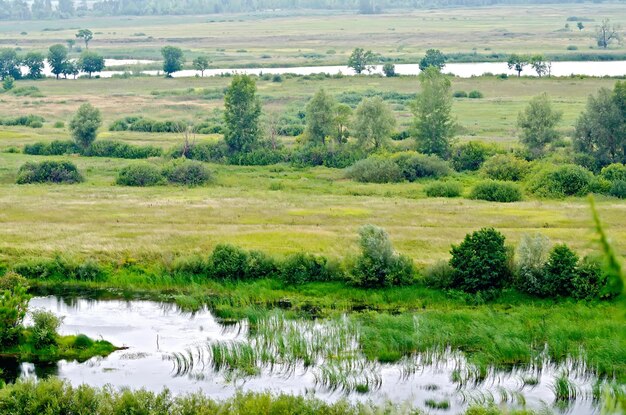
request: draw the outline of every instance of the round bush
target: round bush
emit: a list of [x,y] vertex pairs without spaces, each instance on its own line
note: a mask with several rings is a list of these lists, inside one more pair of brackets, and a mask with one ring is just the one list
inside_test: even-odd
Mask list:
[[487,180],[478,183],[472,190],[470,196],[472,199],[506,203],[519,201],[522,200],[522,193],[521,189],[518,185],[511,183],[491,180]]
[[626,180],[619,180],[612,183],[611,186],[609,193],[612,196],[617,197],[622,199],[626,199]]
[[425,192],[428,197],[447,197],[449,198],[458,197],[462,194],[463,187],[460,183],[456,182],[436,182],[429,185],[425,188]]
[[484,97],[483,93],[477,90],[474,90],[469,92],[468,97],[472,99],[479,99]]
[[161,171],[157,166],[147,163],[142,164],[134,164],[126,166],[119,171],[116,181],[117,185],[130,186],[136,186],[141,187],[159,185],[163,179]]
[[207,167],[201,162],[185,160],[176,160],[164,168],[164,175],[170,183],[192,186],[197,186],[205,184],[211,180],[211,174]]
[[400,182],[403,178],[402,172],[399,166],[392,160],[380,157],[371,157],[359,161],[347,169],[346,177],[360,182],[373,183],[377,183]]
[[519,181],[523,179],[528,172],[530,165],[526,160],[520,159],[510,154],[498,154],[488,159],[483,165],[481,169],[484,175],[491,179],[505,181]]
[[329,268],[328,260],[324,257],[301,253],[297,253],[287,257],[281,265],[281,275],[282,279],[286,284],[297,285],[308,282],[321,281],[327,281],[332,279],[333,273]]
[[626,181],[626,165],[619,163],[615,163],[604,167],[601,171],[600,176],[604,179],[610,182],[621,181]]
[[37,163],[27,163],[19,168],[17,180],[17,184],[40,183],[65,183],[69,184],[81,182],[83,178],[74,164],[67,161],[45,161]]
[[453,93],[453,97],[458,98],[467,98],[468,96],[468,94],[464,91],[456,91]]
[[437,178],[446,176],[450,174],[451,170],[447,162],[434,155],[427,155],[415,152],[401,152],[393,156],[392,159],[399,167],[405,179],[412,182],[420,178],[428,177]]
[[590,187],[594,180],[593,174],[588,170],[583,167],[576,165],[563,165],[554,167],[546,167],[536,172],[530,179],[528,186],[529,190],[539,196],[544,197],[585,196],[590,191]]
[[481,142],[473,141],[455,146],[452,151],[452,157],[451,159],[453,168],[458,171],[473,171],[478,170],[491,153],[491,149]]

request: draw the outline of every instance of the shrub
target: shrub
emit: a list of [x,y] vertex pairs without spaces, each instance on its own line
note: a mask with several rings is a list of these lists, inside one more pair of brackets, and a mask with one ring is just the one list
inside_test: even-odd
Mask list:
[[221,280],[243,280],[247,278],[248,266],[248,253],[244,250],[235,246],[226,244],[219,244],[214,249],[209,259],[209,272],[212,277]]
[[424,282],[426,286],[439,289],[446,289],[452,287],[454,279],[454,269],[450,265],[448,261],[442,260],[426,268],[424,276]]
[[510,154],[498,154],[488,159],[481,167],[482,173],[491,179],[503,181],[521,181],[529,171],[530,164],[525,160],[516,157]]
[[68,260],[60,256],[56,256],[51,259],[45,259],[39,258],[26,260],[15,265],[12,269],[20,275],[29,279],[72,279],[86,281],[100,281],[105,277],[105,272],[99,264],[91,260],[87,260],[79,263]]
[[323,166],[335,168],[345,168],[364,158],[364,152],[347,145],[326,146],[316,145],[305,145],[296,149],[291,155],[291,160],[294,165],[301,166]]
[[458,145],[453,148],[451,160],[453,168],[458,171],[477,171],[492,152],[492,150],[482,143],[475,141],[470,141],[470,142]]
[[81,152],[79,147],[72,141],[62,141],[57,140],[47,143],[39,142],[32,144],[26,144],[24,147],[24,154],[33,155],[40,155],[44,156],[57,155],[73,154]]
[[162,152],[160,148],[152,146],[142,146],[132,145],[117,141],[101,140],[93,143],[89,148],[85,150],[84,155],[94,157],[107,157],[127,159],[142,159],[161,156]]
[[580,166],[574,165],[562,165],[554,167],[545,167],[534,174],[530,179],[528,185],[529,190],[539,196],[544,197],[582,196],[588,193],[594,178],[593,174],[588,170]]
[[468,96],[468,94],[464,91],[456,91],[453,93],[453,97],[458,98],[467,98]]
[[53,128],[58,129],[60,129],[65,127],[65,123],[62,121],[56,121],[53,126]]
[[334,275],[329,266],[328,260],[325,257],[302,253],[297,253],[287,257],[281,265],[280,270],[282,279],[286,284],[299,285],[307,282],[326,281],[333,279]]
[[149,163],[143,163],[141,164],[133,164],[123,167],[119,172],[116,180],[116,184],[126,186],[134,186],[141,187],[158,185],[162,183],[163,179],[161,171],[157,166]]
[[96,262],[92,260],[86,260],[79,265],[75,267],[72,273],[73,278],[77,280],[84,281],[100,281],[104,279],[105,273],[101,266]]
[[191,144],[184,152],[182,145],[173,148],[168,152],[169,156],[176,158],[185,157],[192,160],[207,162],[224,162],[228,151],[226,144],[222,141],[216,142],[202,142]]
[[0,121],[0,125],[13,126],[24,126],[36,128],[40,128],[43,124],[44,120],[45,121],[43,117],[35,115],[29,115],[25,116],[19,116],[15,118],[11,119],[5,119]]
[[28,289],[29,285],[27,279],[15,272],[10,271],[3,275],[0,279],[0,292],[7,290],[12,292],[16,287],[20,286]]
[[347,170],[346,177],[360,182],[375,183],[379,183],[400,182],[403,178],[402,170],[395,161],[377,156],[373,156],[366,159],[358,161]]
[[460,196],[463,190],[462,184],[457,182],[436,182],[429,185],[425,188],[425,192],[428,197],[446,197],[451,198]]
[[470,196],[472,199],[506,203],[514,202],[522,200],[522,193],[521,188],[517,185],[509,182],[505,182],[490,180],[486,180],[478,183],[472,190]]
[[17,184],[42,183],[65,183],[69,184],[82,182],[83,178],[74,164],[67,161],[44,161],[37,163],[27,163],[21,166],[18,172]]
[[57,344],[58,329],[61,325],[63,319],[58,317],[51,312],[42,310],[31,311],[33,321],[32,334],[34,340],[34,344],[37,349],[41,349],[47,347],[52,346]]
[[393,77],[397,76],[395,69],[395,65],[391,63],[388,63],[384,64],[382,69],[385,76],[388,77]]
[[603,272],[600,260],[596,258],[586,257],[581,261],[579,262],[577,270],[572,280],[572,297],[579,299],[595,299],[600,297],[600,293],[606,282],[606,276]]
[[446,176],[450,174],[451,170],[447,162],[435,155],[426,155],[415,152],[401,152],[393,156],[392,159],[399,167],[405,179],[412,182],[420,178],[428,177],[437,178]]
[[550,240],[546,237],[540,234],[534,235],[529,235],[525,234],[521,239],[516,251],[515,271],[516,275],[516,284],[519,289],[531,295],[540,295],[543,291],[543,272],[546,261],[547,262],[550,251]]
[[274,277],[279,275],[279,269],[275,260],[271,257],[262,252],[256,251],[250,251],[248,256],[247,273],[247,278],[252,279],[260,279]]
[[492,228],[485,228],[467,235],[460,245],[453,245],[451,251],[452,257],[449,265],[454,269],[453,286],[467,292],[476,292],[502,288],[510,279],[507,250],[504,243],[506,238],[499,232]]
[[94,342],[92,339],[87,336],[83,334],[79,334],[75,337],[73,347],[79,349],[87,349],[93,346]]
[[541,274],[540,286],[541,288],[539,295],[544,297],[565,296],[570,296],[573,291],[573,282],[577,272],[578,257],[566,244],[560,244],[553,247],[551,251],[548,259]]
[[623,199],[626,199],[626,180],[617,180],[612,183],[609,192],[610,195]]
[[253,166],[265,166],[280,163],[286,161],[287,158],[283,151],[276,149],[262,147],[246,152],[242,152],[231,155],[228,159],[229,164]]
[[15,80],[11,75],[7,76],[3,79],[2,86],[4,91],[8,91],[14,88],[14,84]]
[[626,165],[619,163],[613,163],[601,169],[600,176],[604,179],[610,182],[622,181],[626,181]]
[[0,345],[8,345],[16,342],[21,331],[23,319],[24,319],[30,298],[26,291],[25,287],[18,285],[11,290],[7,290],[0,292]]
[[472,99],[480,99],[484,97],[483,93],[477,90],[473,90],[469,92],[468,97]]
[[191,186],[199,186],[205,184],[211,180],[211,174],[207,167],[202,162],[183,160],[175,160],[164,168],[163,173],[170,183]]
[[395,252],[387,234],[383,229],[372,225],[365,225],[359,231],[361,252],[351,273],[352,280],[355,285],[363,287],[385,287],[411,284],[415,278],[415,270],[412,260],[406,256],[400,255]]
[[209,274],[208,267],[208,262],[202,256],[198,255],[192,255],[192,256],[176,258],[171,264],[170,269],[173,273],[177,274],[192,275],[197,276],[201,275],[205,276]]

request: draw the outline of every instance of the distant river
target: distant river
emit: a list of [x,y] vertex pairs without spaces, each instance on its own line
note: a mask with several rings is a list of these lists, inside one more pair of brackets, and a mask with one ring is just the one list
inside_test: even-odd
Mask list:
[[[582,75],[599,77],[608,76],[626,76],[626,61],[565,61],[563,62],[553,62],[551,70],[551,76],[562,77],[573,75]],[[211,69],[204,71],[204,76],[216,76],[226,73],[252,74],[256,75],[265,74],[282,74],[291,73],[299,75],[308,75],[320,73],[354,75],[354,71],[346,66],[310,66],[306,67],[260,68],[231,69],[233,68]],[[510,70],[505,62],[484,62],[480,63],[452,63],[445,66],[443,71],[462,78],[468,78],[474,76],[480,76],[488,73],[495,74],[505,73],[513,76],[517,74],[514,70]],[[144,60],[122,60],[106,59],[106,67],[141,64],[152,64],[157,62]],[[396,73],[403,75],[416,75],[420,72],[418,64],[396,64]],[[191,70],[183,70],[173,74],[174,77],[192,77],[201,75],[199,71]],[[122,74],[124,71],[105,71],[94,75],[107,78],[116,74]],[[534,70],[529,66],[523,70],[522,75],[537,76]],[[153,70],[141,71],[147,75],[162,75],[163,71]],[[378,65],[372,70],[370,74],[382,74],[382,66]],[[53,76],[47,64],[44,73],[49,76]]]

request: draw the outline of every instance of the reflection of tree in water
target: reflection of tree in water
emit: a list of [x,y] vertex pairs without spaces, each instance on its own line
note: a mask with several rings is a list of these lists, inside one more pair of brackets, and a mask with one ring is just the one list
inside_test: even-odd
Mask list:
[[59,372],[59,367],[57,363],[38,363],[36,364],[24,362],[19,362],[18,359],[6,357],[2,357],[0,360],[0,367],[1,371],[0,378],[7,383],[13,383],[18,379],[22,377],[28,378],[33,377],[40,379],[48,378],[54,376],[58,376]]

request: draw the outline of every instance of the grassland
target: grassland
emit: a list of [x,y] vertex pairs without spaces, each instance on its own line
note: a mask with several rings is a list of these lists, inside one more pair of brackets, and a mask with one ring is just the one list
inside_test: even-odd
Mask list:
[[[608,52],[596,48],[593,38],[595,27],[604,18],[610,18],[617,23],[623,23],[626,18],[626,6],[619,3],[506,6],[389,12],[378,16],[306,11],[287,13],[276,12],[259,14],[149,17],[113,17],[74,19],[54,21],[0,22],[0,44],[44,51],[53,43],[65,43],[80,28],[90,28],[96,35],[90,46],[108,57],[160,59],[159,49],[165,44],[174,44],[184,49],[190,58],[199,53],[209,54],[215,67],[345,64],[348,55],[357,45],[365,46],[386,57],[403,62],[417,62],[428,48],[438,48],[449,54],[463,54],[465,60],[482,60],[494,53],[544,53],[564,59],[576,58],[582,53],[596,55]],[[580,32],[576,27],[576,21],[566,22],[570,15],[593,20],[584,22],[586,28]],[[617,47],[608,54],[624,54],[623,50]],[[568,46],[576,46],[579,50],[567,51]],[[564,29],[567,22],[571,30]]]

